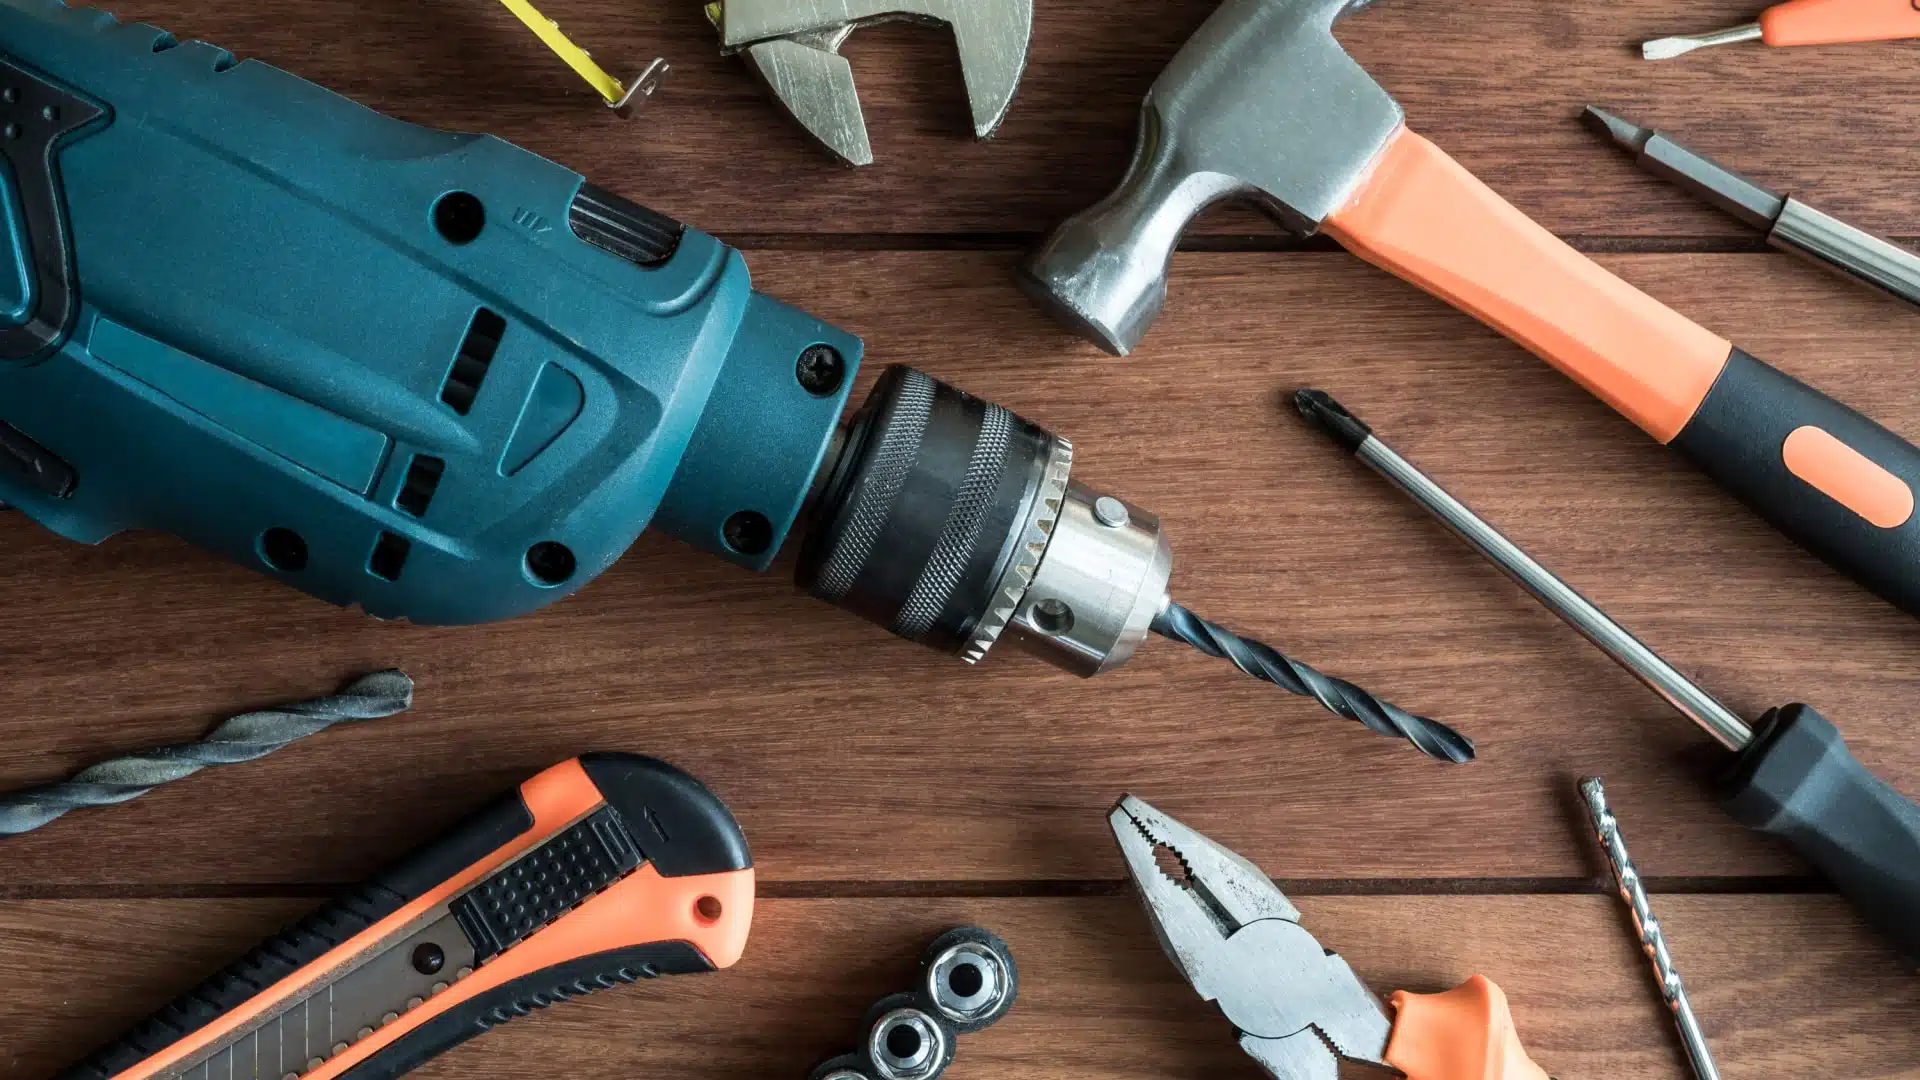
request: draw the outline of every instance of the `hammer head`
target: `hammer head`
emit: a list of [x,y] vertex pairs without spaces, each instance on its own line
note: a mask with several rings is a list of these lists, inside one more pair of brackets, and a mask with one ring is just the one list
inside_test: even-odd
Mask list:
[[1129,353],[1164,305],[1168,264],[1180,237],[1193,218],[1213,203],[1236,196],[1254,198],[1287,228],[1309,235],[1348,200],[1405,119],[1399,105],[1348,55],[1333,35],[1333,24],[1371,0],[1226,0],[1162,73],[1144,102],[1138,143],[1128,175],[1109,197],[1063,224],[1021,268],[1022,285],[1060,320],[1117,356]]

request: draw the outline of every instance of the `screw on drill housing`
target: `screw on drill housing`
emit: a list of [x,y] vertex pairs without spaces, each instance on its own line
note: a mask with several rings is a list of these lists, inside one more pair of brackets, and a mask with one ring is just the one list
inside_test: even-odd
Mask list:
[[841,352],[825,344],[817,344],[804,349],[796,364],[796,376],[801,386],[811,394],[818,397],[825,397],[836,393],[844,381],[846,373],[846,364]]

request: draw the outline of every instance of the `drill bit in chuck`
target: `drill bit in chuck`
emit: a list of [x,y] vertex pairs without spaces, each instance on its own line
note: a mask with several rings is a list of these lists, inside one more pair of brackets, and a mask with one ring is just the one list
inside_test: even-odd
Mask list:
[[1246,674],[1271,683],[1294,694],[1314,698],[1327,709],[1385,735],[1404,738],[1429,757],[1453,763],[1468,763],[1476,756],[1472,741],[1444,724],[1411,713],[1379,699],[1354,684],[1327,675],[1260,642],[1244,639],[1171,601],[1151,625],[1156,634],[1185,643],[1210,656],[1227,659]]
[[400,670],[388,670],[358,678],[333,696],[243,714],[226,720],[198,742],[164,746],[91,765],[68,780],[0,795],[0,837],[36,830],[74,809],[112,805],[130,801],[160,785],[179,780],[210,766],[234,764],[263,758],[293,742],[343,722],[383,718],[406,711],[412,705],[413,681]]

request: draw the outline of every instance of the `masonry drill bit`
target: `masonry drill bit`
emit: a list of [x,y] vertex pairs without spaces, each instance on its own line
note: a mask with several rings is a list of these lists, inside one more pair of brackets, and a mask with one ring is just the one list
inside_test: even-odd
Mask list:
[[1411,713],[1379,699],[1354,684],[1327,675],[1260,642],[1246,639],[1198,616],[1181,605],[1169,602],[1152,624],[1152,630],[1166,638],[1183,642],[1209,656],[1226,659],[1246,674],[1268,682],[1297,695],[1315,698],[1324,708],[1384,735],[1404,738],[1429,757],[1457,764],[1474,761],[1475,749],[1472,741],[1444,724]]
[[1583,111],[1583,123],[1630,154],[1641,169],[1665,179],[1749,225],[1766,231],[1770,245],[1848,274],[1910,304],[1920,307],[1920,255],[1848,224],[1792,197],[1780,195],[1685,147],[1660,132],[1636,125],[1604,110],[1590,106]]
[[1754,22],[1707,34],[1671,37],[1648,42],[1641,48],[1645,60],[1666,60],[1703,48],[1758,40],[1775,47],[1867,42],[1920,37],[1920,6],[1909,0],[1787,0],[1764,10]]
[[1579,784],[1596,836],[1608,859],[1620,896],[1627,905],[1641,945],[1650,962],[1662,996],[1673,1015],[1688,1058],[1698,1080],[1719,1080],[1719,1075],[1704,1036],[1690,1004],[1682,979],[1673,963],[1663,931],[1653,913],[1644,885],[1634,866],[1615,817],[1607,805],[1601,779],[1588,777]]
[[387,670],[353,680],[336,695],[238,715],[220,724],[199,742],[169,745],[93,764],[67,780],[0,795],[0,837],[37,830],[73,809],[107,806],[130,801],[160,785],[179,780],[210,766],[234,764],[263,758],[293,742],[343,722],[383,718],[406,711],[412,704],[413,681],[400,670]]

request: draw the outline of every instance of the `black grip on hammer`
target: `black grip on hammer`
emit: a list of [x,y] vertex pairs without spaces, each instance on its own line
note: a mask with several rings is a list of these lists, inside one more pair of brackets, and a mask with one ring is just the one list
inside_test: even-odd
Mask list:
[[1887,937],[1910,964],[1920,965],[1920,807],[1871,773],[1851,753],[1838,730],[1811,707],[1795,704],[1767,713],[1752,742],[1739,756],[1724,793],[1724,807],[1739,823],[1785,840],[1838,887],[1871,926]]

